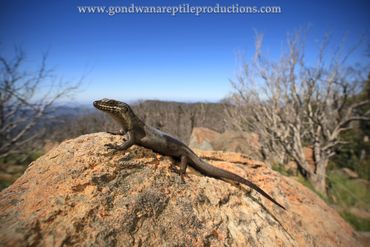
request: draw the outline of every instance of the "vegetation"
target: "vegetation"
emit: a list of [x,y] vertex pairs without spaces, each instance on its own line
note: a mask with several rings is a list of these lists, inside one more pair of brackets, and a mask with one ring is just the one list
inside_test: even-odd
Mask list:
[[358,231],[370,231],[370,220],[357,217],[348,212],[342,212],[341,215],[345,220],[349,223]]
[[[315,190],[314,186],[307,180],[299,174],[297,176],[288,171],[284,166],[276,164],[272,166],[273,169],[286,176],[291,176],[299,182],[317,194],[322,199],[337,209],[341,216],[357,230],[360,231],[370,231],[370,219],[368,215],[370,211],[370,181],[363,179],[349,179],[346,175],[331,162],[331,169],[328,173],[327,179],[329,187],[327,195],[322,194]],[[355,212],[360,212],[360,215],[351,213],[351,210],[355,210]],[[361,215],[361,212],[365,212],[365,216]]]
[[366,210],[370,210],[370,185],[369,181],[365,180],[357,179],[349,179],[339,170],[335,170],[330,172],[328,178],[330,182],[329,193],[330,197],[330,202],[334,204],[343,208],[348,208],[353,207],[360,208]]
[[[338,150],[336,155],[333,160],[333,161],[338,168],[347,167],[353,170],[358,173],[360,177],[365,179],[370,180],[370,121],[360,121],[356,127],[342,135],[342,139],[346,142],[352,144],[343,146]],[[370,100],[370,73],[367,79],[364,84],[363,90],[355,100],[362,100],[366,99]],[[363,113],[370,111],[370,104],[366,104],[363,108],[359,109]]]
[[[354,122],[364,120],[370,120],[370,111],[363,109],[370,104],[370,98],[356,97],[361,90],[362,71],[347,65],[347,60],[352,50],[342,53],[328,54],[329,38],[324,38],[317,54],[317,59],[314,64],[307,62],[304,44],[304,33],[299,32],[288,38],[287,48],[278,61],[274,61],[262,55],[262,35],[256,37],[256,51],[251,61],[243,65],[242,71],[233,85],[236,91],[229,99],[230,104],[236,106],[229,113],[229,118],[233,125],[242,130],[255,132],[260,136],[263,154],[266,159],[272,156],[283,164],[292,159],[297,165],[302,175],[322,194],[327,194],[326,174],[329,161],[335,155],[338,148],[347,143],[342,137],[343,134],[354,128]],[[305,153],[307,147],[311,148],[313,153],[312,164],[308,162]],[[337,51],[341,51],[343,47],[338,47]]]
[[52,107],[57,101],[65,97],[69,96],[78,89],[79,84],[71,85],[64,81],[59,80],[46,65],[46,55],[42,58],[40,66],[36,71],[27,71],[25,63],[25,54],[20,50],[15,50],[14,57],[8,57],[0,55],[0,158],[5,158],[12,155],[23,154],[27,154],[29,150],[25,150],[26,148],[30,149],[34,148],[35,140],[42,134],[44,129],[41,125],[49,119]]
[[12,184],[19,176],[21,176],[27,167],[28,164],[35,160],[43,154],[43,149],[38,149],[32,151],[21,153],[9,155],[5,157],[0,158],[0,191],[5,188]]

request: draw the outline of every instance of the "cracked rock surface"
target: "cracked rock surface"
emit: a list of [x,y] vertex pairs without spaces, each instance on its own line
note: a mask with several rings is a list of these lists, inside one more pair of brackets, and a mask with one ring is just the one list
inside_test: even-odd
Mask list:
[[101,133],[95,133],[65,141],[31,164],[24,174],[12,185],[0,193],[0,242],[2,246],[361,246],[352,229],[339,215],[316,195],[294,180],[284,177],[268,168],[264,163],[250,160],[247,156],[235,153],[211,152],[196,152],[204,159],[213,165],[227,169],[253,181],[286,207],[286,211],[281,209],[249,188],[203,176],[189,168],[183,182],[177,172],[177,162],[168,157],[159,155],[145,148],[134,146],[123,152],[110,153],[103,144],[121,141],[122,137]]

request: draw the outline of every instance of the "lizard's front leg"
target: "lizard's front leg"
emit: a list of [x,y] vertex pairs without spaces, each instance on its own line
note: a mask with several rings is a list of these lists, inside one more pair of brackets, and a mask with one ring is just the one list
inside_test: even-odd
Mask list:
[[125,133],[123,129],[118,130],[120,131],[107,131],[107,133],[114,135],[125,135]]
[[111,150],[116,151],[121,150],[119,151],[125,150],[131,147],[134,143],[134,136],[132,132],[130,131],[128,132],[127,133],[127,140],[123,143],[121,145],[109,144],[105,144],[106,147],[108,147],[108,149],[113,149]]

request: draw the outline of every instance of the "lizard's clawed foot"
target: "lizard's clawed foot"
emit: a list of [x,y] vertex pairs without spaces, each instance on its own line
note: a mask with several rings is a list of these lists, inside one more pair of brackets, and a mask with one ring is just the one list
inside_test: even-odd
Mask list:
[[182,182],[183,184],[187,183],[185,181],[185,177],[187,180],[191,180],[190,176],[188,174],[180,172],[179,174],[181,177]]
[[119,150],[119,146],[117,145],[116,145],[109,143],[110,144],[106,144],[103,146],[107,147],[108,151],[111,151],[113,153],[117,152]]

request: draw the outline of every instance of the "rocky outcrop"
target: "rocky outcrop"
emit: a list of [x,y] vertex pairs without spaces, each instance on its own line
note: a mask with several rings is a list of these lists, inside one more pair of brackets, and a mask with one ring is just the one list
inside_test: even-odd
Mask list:
[[251,160],[246,155],[217,152],[197,152],[205,159],[214,165],[227,169],[251,180],[260,186],[286,207],[286,211],[279,208],[266,199],[247,188],[201,175],[190,169],[184,183],[176,171],[176,161],[135,145],[125,152],[110,153],[103,144],[120,141],[122,137],[101,133],[82,136],[62,143],[31,164],[23,176],[0,194],[0,242],[2,246],[253,246],[361,246],[352,229],[335,211],[323,202],[320,198],[296,181],[282,176],[268,168],[264,163]]
[[356,172],[349,168],[341,168],[341,172],[347,177],[350,179],[355,179],[359,178],[359,176]]
[[259,138],[257,134],[253,133],[249,133],[238,131],[234,131],[228,130],[222,133],[217,132],[206,128],[198,127],[194,128],[190,137],[189,146],[193,148],[204,150],[214,150],[230,152],[235,152],[247,154],[247,155],[256,159],[261,157]]
[[192,133],[190,137],[189,146],[190,147],[194,149],[199,149],[207,151],[211,151],[215,149],[214,148],[212,144],[213,141],[219,139],[221,135],[221,134],[215,131],[206,128],[200,127],[196,128],[193,128]]

